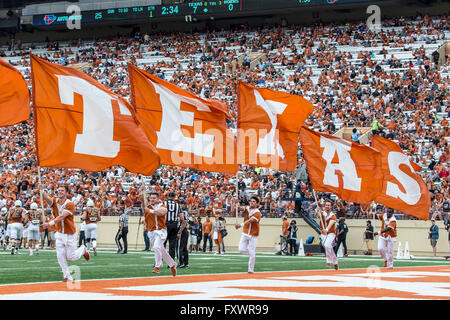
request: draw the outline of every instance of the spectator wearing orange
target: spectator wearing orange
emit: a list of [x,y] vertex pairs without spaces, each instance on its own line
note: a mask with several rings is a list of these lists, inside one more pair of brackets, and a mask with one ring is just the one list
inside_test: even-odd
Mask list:
[[206,221],[202,223],[203,243],[203,252],[206,252],[207,242],[209,242],[209,252],[212,252],[212,243],[213,227],[213,223],[210,219],[209,215],[206,216]]

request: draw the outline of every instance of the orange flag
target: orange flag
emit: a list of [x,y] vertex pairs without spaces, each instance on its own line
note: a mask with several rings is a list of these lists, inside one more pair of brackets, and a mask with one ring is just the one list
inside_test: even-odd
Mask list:
[[392,141],[376,136],[372,136],[372,146],[381,153],[382,167],[384,178],[382,192],[376,197],[375,201],[394,209],[424,220],[428,220],[431,202],[430,195],[427,187],[421,176],[415,173],[415,169],[413,164],[403,152],[399,145]]
[[299,132],[305,120],[314,109],[313,105],[300,96],[267,89],[256,88],[241,81],[238,86],[238,121],[237,125],[238,133],[238,163],[272,168],[283,171],[294,171],[297,164],[297,159]]
[[20,71],[15,68],[4,60],[0,58],[0,115],[1,113],[0,122],[0,127],[13,125],[29,119],[30,115],[30,93],[25,80]]
[[155,145],[161,157],[162,164],[193,168],[198,170],[231,173],[237,172],[238,167],[235,154],[235,140],[233,134],[226,126],[226,118],[229,117],[227,105],[216,100],[201,98],[130,64],[128,64],[132,95],[132,104],[149,140]]
[[357,203],[369,203],[381,192],[382,182],[381,158],[380,153],[371,147],[326,134],[313,131],[303,127],[300,133],[301,144],[303,153],[306,161],[307,169],[313,188],[318,191],[331,192],[345,200]]
[[156,150],[148,140],[135,117],[133,109],[126,100],[110,91],[93,79],[80,71],[48,62],[31,54],[31,60],[33,87],[33,105],[35,116],[36,135],[39,165],[49,167],[79,168],[87,171],[98,171],[114,165],[120,165],[130,171],[147,175],[153,174],[159,166],[160,162],[159,156]]

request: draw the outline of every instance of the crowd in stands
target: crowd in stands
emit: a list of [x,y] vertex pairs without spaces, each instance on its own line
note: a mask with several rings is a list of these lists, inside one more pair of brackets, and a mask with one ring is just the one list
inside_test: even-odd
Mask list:
[[[237,108],[237,79],[254,85],[301,95],[317,107],[305,124],[311,128],[332,134],[343,127],[371,127],[373,132],[398,142],[411,159],[423,168],[421,173],[430,191],[432,202],[431,215],[442,217],[449,209],[449,128],[448,85],[450,67],[449,62],[438,68],[431,54],[449,39],[450,35],[448,16],[418,16],[412,19],[401,18],[385,21],[380,32],[371,32],[363,22],[344,25],[324,25],[254,28],[242,26],[233,30],[186,34],[140,34],[93,40],[54,41],[38,44],[11,42],[0,47],[0,56],[20,69],[31,87],[29,51],[52,62],[79,68],[118,94],[129,99],[130,89],[126,63],[130,62],[201,97],[217,99],[228,102],[232,118],[227,121],[230,128],[236,128]],[[264,217],[296,216],[293,201],[282,200],[293,196],[297,186],[305,198],[312,198],[311,189],[307,181],[299,179],[300,172],[290,173],[242,165],[238,176],[210,173],[162,165],[152,177],[142,177],[117,166],[95,174],[72,169],[41,168],[42,182],[50,190],[60,184],[71,185],[78,210],[82,208],[89,197],[94,199],[104,215],[118,215],[123,207],[123,198],[128,195],[135,203],[137,215],[140,207],[138,197],[143,181],[151,189],[166,194],[173,190],[180,201],[185,201],[192,214],[209,213],[213,207],[220,208],[224,215],[234,215],[237,201],[245,203],[251,194],[258,194],[261,198],[262,212]],[[39,198],[37,168],[33,120],[10,127],[0,128],[0,207],[10,207],[17,198],[27,207]],[[335,210],[348,218],[366,218],[369,211],[376,209],[376,205],[364,206],[337,200]],[[304,210],[314,207],[314,201],[304,201]],[[299,168],[304,162],[300,149],[298,156]],[[259,58],[251,60],[257,53]]]

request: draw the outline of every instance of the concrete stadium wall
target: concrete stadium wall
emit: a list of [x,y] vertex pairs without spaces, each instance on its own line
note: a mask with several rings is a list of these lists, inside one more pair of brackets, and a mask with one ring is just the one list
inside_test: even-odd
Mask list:
[[[428,231],[431,224],[429,221],[407,220],[398,220],[398,236],[395,248],[397,251],[398,242],[402,243],[403,250],[407,240],[411,254],[419,256],[432,256],[432,251],[428,238]],[[257,250],[261,252],[276,252],[275,246],[279,242],[282,220],[274,218],[263,218],[261,222],[261,229],[260,236],[258,240]],[[366,249],[363,239],[363,235],[366,225],[366,220],[346,220],[349,230],[347,237],[348,254],[362,254]],[[97,245],[101,248],[116,248],[114,239],[118,229],[118,217],[104,216],[99,224]],[[137,233],[139,217],[134,216],[129,218],[129,230],[128,237],[129,249],[144,249],[143,230],[141,225],[139,235],[137,238]],[[227,225],[228,235],[225,239],[225,246],[227,251],[237,251],[237,247],[240,239],[241,231],[234,228],[235,218],[227,218]],[[436,221],[439,228],[440,238],[437,243],[437,254],[441,256],[449,255],[449,245],[447,232],[442,221]],[[318,235],[305,223],[303,219],[297,218],[296,221],[299,228],[298,237],[305,241],[310,236],[315,236],[315,242],[318,241]],[[378,220],[371,220],[376,232],[380,230],[381,224]],[[377,236],[373,246],[374,254],[377,254]],[[77,226],[79,227],[79,217],[76,217]],[[242,218],[238,218],[238,222],[242,223]],[[136,238],[139,240],[136,247]]]

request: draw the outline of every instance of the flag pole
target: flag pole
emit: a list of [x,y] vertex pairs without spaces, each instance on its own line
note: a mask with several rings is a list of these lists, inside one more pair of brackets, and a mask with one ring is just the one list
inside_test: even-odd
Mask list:
[[[319,211],[318,217],[320,220],[321,224],[321,228],[326,228],[326,220],[325,222],[324,218],[320,212]],[[319,208],[319,206],[316,194],[314,189],[313,188],[313,193],[315,200],[317,208]],[[322,243],[323,244],[325,240],[328,235],[324,235],[326,236],[322,237],[322,233],[321,233],[320,237],[319,237]]]
[[41,181],[41,175],[40,170],[41,172],[41,168],[38,164],[37,169],[38,167],[38,178],[40,198],[40,205],[42,210],[44,209],[43,196],[42,186]]
[[[320,208],[318,202],[316,193],[314,189],[311,191],[313,191],[313,195],[315,199],[316,207],[319,208]],[[325,225],[323,222],[321,215],[319,217],[322,223],[322,226],[326,226]]]
[[36,155],[38,175],[38,182],[40,197],[40,203],[42,211],[44,209],[43,196],[42,186],[41,179],[41,168],[39,162],[39,149],[38,145],[37,122],[37,110],[34,100],[35,102],[35,91],[34,93],[35,85],[35,79],[33,71],[32,55],[32,51],[30,48],[29,53],[29,55],[31,72],[32,82],[31,109],[33,117],[34,129]]
[[237,225],[238,214],[239,198],[238,180],[238,175],[239,169],[236,173],[236,196],[237,202],[236,200],[235,217],[235,222]]
[[142,215],[144,211],[147,206],[146,201],[146,189],[144,180],[141,175],[142,184],[143,188],[143,196],[142,209],[140,213],[138,224],[138,229],[136,237],[135,248],[137,251],[138,243],[138,236],[139,238],[140,227]]

